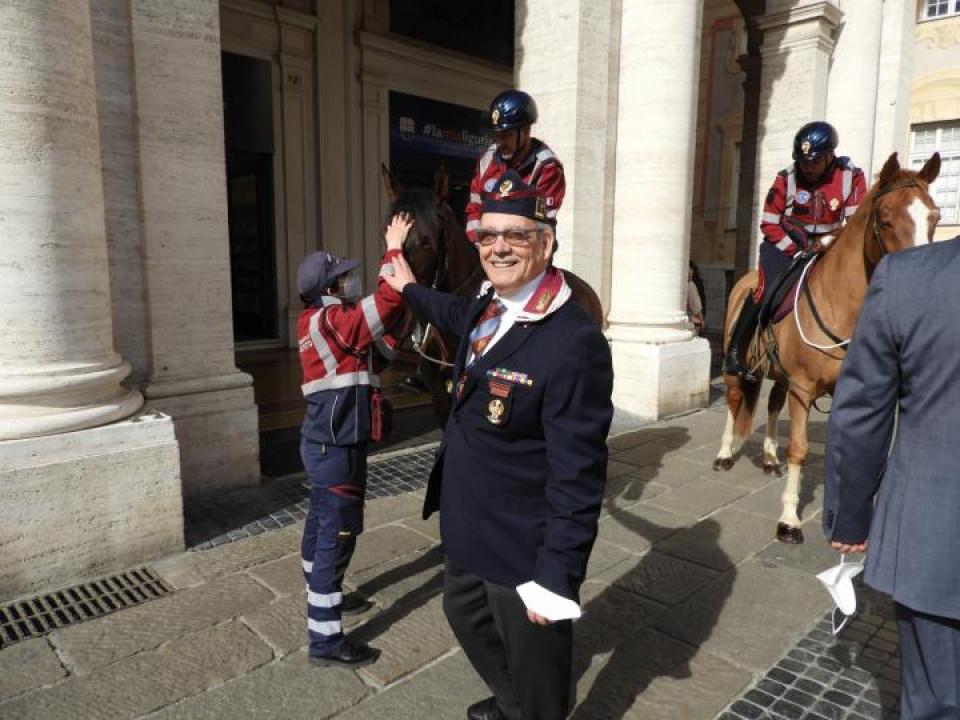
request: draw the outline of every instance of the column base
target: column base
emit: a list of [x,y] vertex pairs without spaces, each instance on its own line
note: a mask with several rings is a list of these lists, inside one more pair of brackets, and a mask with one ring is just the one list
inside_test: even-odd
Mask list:
[[175,425],[180,448],[184,498],[188,501],[192,498],[257,485],[260,481],[258,415],[249,376],[237,372],[237,375],[247,378],[245,387],[199,391],[196,387],[188,394],[157,395],[158,391],[170,389],[169,385],[148,385],[145,393],[151,406],[171,416]]
[[619,339],[615,335],[610,339],[615,380],[613,398],[618,420],[648,421],[708,406],[709,398],[709,381],[711,354],[709,344],[705,339],[696,337],[683,341],[658,344]]
[[95,428],[49,436],[0,442],[0,453],[4,460],[0,473],[0,502],[5,520],[0,525],[0,602],[119,570],[184,549],[183,510],[178,447],[171,418],[147,408],[127,420]]

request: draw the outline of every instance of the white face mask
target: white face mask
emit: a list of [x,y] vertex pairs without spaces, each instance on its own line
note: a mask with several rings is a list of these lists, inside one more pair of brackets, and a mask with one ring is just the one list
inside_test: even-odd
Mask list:
[[351,272],[344,279],[342,285],[342,290],[343,300],[350,302],[358,300],[361,295],[361,283],[359,275]]
[[[845,555],[841,554],[841,563],[823,571],[816,576],[831,595],[835,605],[832,617],[833,634],[838,634],[845,626],[856,612],[857,604],[855,589],[852,581],[863,569],[863,562],[845,562]],[[843,617],[838,621],[838,610]]]

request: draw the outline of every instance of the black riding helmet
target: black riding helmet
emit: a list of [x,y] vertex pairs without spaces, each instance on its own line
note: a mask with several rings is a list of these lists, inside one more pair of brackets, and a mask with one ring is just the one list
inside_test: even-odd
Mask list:
[[492,130],[499,131],[518,129],[537,122],[538,113],[536,104],[530,94],[517,90],[507,90],[496,96],[490,105],[490,118]]
[[839,142],[839,137],[835,128],[830,124],[824,121],[815,121],[802,126],[794,138],[793,149],[793,160],[798,161],[813,161],[819,157],[835,150]]

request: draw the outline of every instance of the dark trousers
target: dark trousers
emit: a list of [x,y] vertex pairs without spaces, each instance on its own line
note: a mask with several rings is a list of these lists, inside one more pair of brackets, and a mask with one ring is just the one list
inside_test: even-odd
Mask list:
[[759,262],[764,280],[764,288],[763,299],[767,298],[773,290],[779,277],[790,267],[793,258],[780,251],[770,242],[762,241],[759,252]]
[[525,606],[514,588],[490,583],[471,573],[453,566],[448,557],[446,564],[443,605],[446,617],[468,659],[494,695],[502,712],[511,720],[561,720],[567,716],[570,705],[572,652],[572,621],[563,621],[543,626],[528,621]]
[[307,586],[307,621],[311,655],[331,655],[338,650],[344,639],[342,628],[342,582],[356,545],[356,537],[363,530],[363,506],[366,478],[366,445],[326,446],[301,441],[301,456],[310,481],[310,501],[301,544],[302,565]]
[[901,720],[955,720],[960,717],[960,620],[921,613],[898,603],[895,604],[900,648],[901,680]]

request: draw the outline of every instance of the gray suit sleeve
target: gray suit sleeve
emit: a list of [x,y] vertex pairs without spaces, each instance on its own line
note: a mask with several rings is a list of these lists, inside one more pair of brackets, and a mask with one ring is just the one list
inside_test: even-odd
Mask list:
[[899,347],[889,313],[891,281],[889,258],[884,258],[876,268],[836,387],[828,424],[823,525],[827,539],[856,544],[865,541],[869,533],[873,497],[877,490],[886,463],[898,400],[900,378]]

